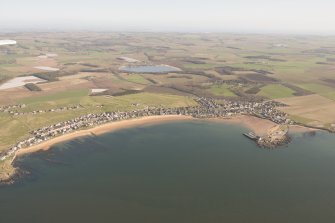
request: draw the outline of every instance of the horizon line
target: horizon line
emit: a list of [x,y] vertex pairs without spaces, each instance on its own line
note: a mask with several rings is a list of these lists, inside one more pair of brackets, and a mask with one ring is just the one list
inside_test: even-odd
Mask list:
[[302,32],[278,31],[262,30],[257,30],[253,31],[249,30],[200,30],[202,29],[196,30],[190,30],[168,29],[142,29],[144,30],[136,29],[108,29],[110,28],[103,29],[81,28],[76,29],[64,28],[54,28],[50,29],[46,28],[12,28],[6,29],[0,29],[0,34],[25,33],[79,33],[83,32],[98,33],[170,33],[189,34],[187,33],[194,34],[224,34],[247,35],[265,35],[272,36],[270,35],[291,36],[328,36],[330,37],[335,36],[334,32],[325,33],[327,32],[314,32],[310,31]]

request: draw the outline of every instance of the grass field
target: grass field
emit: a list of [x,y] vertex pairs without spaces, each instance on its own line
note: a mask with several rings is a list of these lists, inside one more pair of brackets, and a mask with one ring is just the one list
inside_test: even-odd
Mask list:
[[327,86],[325,85],[313,83],[310,83],[306,84],[299,84],[298,86],[302,88],[310,91],[325,97],[330,99],[335,100],[335,89]]
[[188,64],[184,64],[184,67],[188,69],[203,69],[203,70],[215,68],[216,67],[221,65],[219,64],[196,64],[190,63]]
[[318,94],[321,94],[325,93],[334,92],[335,90],[334,88],[329,87],[325,85],[314,83],[307,83],[305,84],[299,84],[298,86],[302,88]]
[[280,84],[270,84],[261,88],[261,91],[257,94],[265,97],[273,99],[290,97],[294,96],[294,94],[295,92],[291,89],[284,86]]
[[[47,102],[54,105],[58,105],[62,104],[62,105],[78,103],[79,104],[81,100],[84,96],[88,96],[89,92],[88,90],[84,89],[80,90],[77,90],[67,91],[49,95],[39,96],[34,97],[25,99],[18,101],[19,103],[30,104],[36,104],[40,103]],[[56,102],[58,103],[53,103]]]
[[210,87],[208,91],[214,95],[217,96],[234,97],[238,96],[234,93],[234,92],[230,90],[229,86],[226,84],[219,85],[215,84]]
[[335,91],[331,91],[331,92],[322,93],[321,95],[325,97],[330,99],[335,100]]
[[289,118],[294,121],[301,124],[308,125],[311,123],[312,123],[316,120],[309,119],[301,116],[295,115],[290,115]]
[[130,75],[126,75],[125,78],[127,80],[131,82],[137,83],[138,84],[142,84],[147,85],[145,84],[150,84],[150,82],[141,75],[139,74],[128,74]]

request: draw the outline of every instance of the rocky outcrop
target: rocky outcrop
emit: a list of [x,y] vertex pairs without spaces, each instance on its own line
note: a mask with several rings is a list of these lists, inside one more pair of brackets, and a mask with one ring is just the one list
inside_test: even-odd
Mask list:
[[287,144],[291,141],[290,137],[288,134],[289,127],[286,125],[277,125],[273,127],[272,127],[265,136],[259,138],[257,142],[259,146],[266,148],[273,148]]

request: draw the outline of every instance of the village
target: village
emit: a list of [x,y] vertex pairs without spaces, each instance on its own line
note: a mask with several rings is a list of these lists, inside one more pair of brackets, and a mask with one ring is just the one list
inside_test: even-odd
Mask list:
[[133,119],[141,117],[153,116],[176,115],[192,116],[192,117],[201,119],[218,118],[230,117],[236,115],[250,115],[270,120],[278,124],[295,124],[289,119],[288,119],[286,114],[276,109],[276,107],[285,105],[272,101],[257,102],[233,101],[224,100],[219,103],[214,99],[201,97],[195,99],[199,106],[190,107],[168,108],[149,107],[132,111],[106,112],[99,114],[87,114],[74,119],[49,126],[30,132],[31,137],[18,143],[7,151],[0,155],[0,160],[5,160],[14,155],[17,150],[29,147],[43,142],[55,137],[69,133],[80,129],[89,128],[110,122],[124,120]]
[[17,109],[22,109],[26,107],[26,105],[24,104],[20,104],[16,105],[12,105],[0,106],[0,112],[6,113],[10,113],[12,110]]
[[27,112],[20,112],[19,109],[23,109],[27,107],[26,106],[25,104],[20,104],[18,105],[12,105],[4,106],[0,107],[0,112],[5,113],[7,113],[14,116],[30,115],[34,115],[44,113],[60,112],[64,111],[75,110],[82,108],[82,106],[81,105],[77,105],[67,106],[51,109],[45,110],[35,110]]

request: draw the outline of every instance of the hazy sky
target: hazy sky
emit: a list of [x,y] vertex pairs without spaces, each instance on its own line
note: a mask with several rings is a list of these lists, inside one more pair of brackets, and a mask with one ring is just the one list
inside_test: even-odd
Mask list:
[[0,3],[0,30],[28,28],[41,29],[77,29],[139,31],[187,31],[252,32],[270,32],[308,33],[335,34],[335,0],[122,0],[118,1],[114,0],[5,0]]

